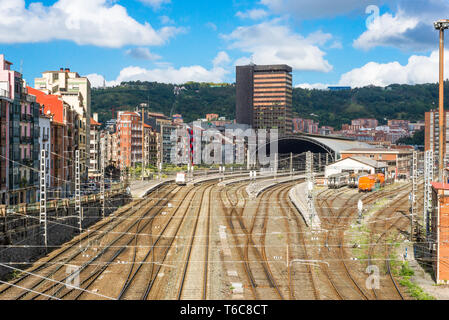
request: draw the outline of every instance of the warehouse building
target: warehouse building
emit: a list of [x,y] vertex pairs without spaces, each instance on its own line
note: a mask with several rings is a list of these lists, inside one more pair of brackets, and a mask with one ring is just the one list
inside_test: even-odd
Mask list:
[[365,173],[369,174],[382,173],[386,173],[388,166],[385,162],[379,162],[365,157],[353,156],[355,157],[346,158],[338,161],[330,165],[326,166],[325,171],[325,177],[327,178],[332,175],[346,172],[353,173]]

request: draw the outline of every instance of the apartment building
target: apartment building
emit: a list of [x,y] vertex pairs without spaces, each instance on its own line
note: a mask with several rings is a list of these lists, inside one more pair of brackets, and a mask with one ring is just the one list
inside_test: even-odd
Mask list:
[[21,73],[11,70],[12,63],[6,60],[3,54],[0,54],[0,76],[1,128],[0,169],[0,188],[1,192],[0,197],[1,202],[8,205],[13,205],[23,203],[31,203],[37,201],[38,183],[38,165],[39,142],[38,138],[39,132],[39,106],[34,96],[29,95]]
[[33,95],[42,107],[44,114],[51,117],[50,126],[50,130],[48,138],[50,142],[50,187],[48,191],[50,195],[48,198],[58,198],[72,196],[74,189],[74,168],[75,150],[78,148],[76,138],[78,134],[76,124],[79,120],[79,115],[69,104],[64,101],[60,95],[55,95],[47,94],[43,91],[28,87],[28,91]]
[[236,66],[236,117],[237,123],[249,125],[256,129],[278,129],[280,136],[284,136],[292,133],[292,67],[285,65],[257,65],[252,64],[245,66]]
[[[434,158],[436,162],[438,161],[440,152],[439,151],[440,147],[439,142],[440,129],[439,120],[439,112],[436,110],[432,110],[425,113],[425,150],[427,151],[432,150],[434,153]],[[449,111],[445,111],[445,125],[444,140],[443,140],[446,157],[445,160],[445,167],[447,167],[449,158],[449,115]]]
[[172,136],[179,126],[166,124],[161,126],[158,144],[159,155],[158,158],[164,164],[173,164],[171,150],[176,147],[177,141],[172,139]]
[[351,121],[351,125],[354,126],[358,127],[375,129],[379,125],[378,120],[369,118],[363,118],[359,119],[356,119]]
[[118,112],[117,121],[117,130],[119,142],[119,146],[118,163],[119,167],[130,167],[135,166],[139,163],[142,163],[142,124],[140,114],[137,112]]
[[94,113],[92,118],[90,120],[90,156],[89,177],[94,176],[99,174],[101,170],[101,154],[100,135],[100,131],[101,123],[98,122],[98,114]]
[[292,120],[293,124],[293,132],[300,132],[312,134],[319,134],[319,123],[314,121],[315,120],[309,119],[295,118]]
[[146,124],[144,124],[144,135],[145,133],[144,140],[144,162],[146,166],[146,167],[150,165],[153,166],[157,166],[158,162],[158,148],[159,134],[150,126]]
[[42,73],[42,78],[35,78],[35,88],[48,94],[61,96],[64,102],[71,106],[74,111],[78,114],[78,118],[75,124],[76,134],[76,143],[77,147],[80,152],[81,176],[82,180],[86,181],[88,176],[88,170],[90,162],[90,125],[91,103],[91,85],[87,77],[81,77],[77,72],[73,72],[68,68],[60,68],[60,71],[46,71]]

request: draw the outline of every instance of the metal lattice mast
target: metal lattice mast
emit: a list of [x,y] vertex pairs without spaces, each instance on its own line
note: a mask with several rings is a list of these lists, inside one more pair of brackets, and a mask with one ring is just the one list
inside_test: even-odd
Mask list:
[[313,222],[315,214],[314,200],[313,193],[314,182],[313,171],[313,155],[311,152],[307,152],[306,157],[306,165],[307,183],[308,195],[307,199],[310,218],[311,229],[313,229]]
[[413,157],[412,186],[411,205],[412,203],[411,222],[410,241],[413,241],[413,234],[414,222],[415,216],[417,212],[417,191],[418,169],[418,154],[415,150],[415,152],[413,152]]
[[434,154],[432,150],[430,150],[425,152],[425,159],[424,182],[424,224],[426,228],[426,236],[428,236],[430,232],[430,217],[432,209],[432,194],[431,183],[434,179]]
[[105,158],[104,153],[105,155],[105,151],[104,138],[101,143],[101,182],[100,189],[101,197],[100,195],[101,203],[101,209],[102,217],[104,220],[105,214]]
[[293,153],[290,153],[290,174],[292,177],[293,173]]
[[76,150],[75,153],[75,216],[79,216],[79,231],[81,234],[82,230],[82,222],[81,201],[81,193],[80,172],[80,154],[79,150]]
[[44,243],[44,244],[47,249],[47,213],[46,208],[47,210],[46,197],[46,150],[44,149],[42,150],[41,150],[40,173],[40,213],[39,218],[40,224],[43,229]]

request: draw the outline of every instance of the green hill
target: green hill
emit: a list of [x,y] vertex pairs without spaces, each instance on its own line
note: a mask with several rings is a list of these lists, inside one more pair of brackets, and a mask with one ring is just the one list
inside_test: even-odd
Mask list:
[[[424,119],[424,113],[432,108],[438,106],[438,84],[425,84],[423,85],[393,85],[383,88],[373,86],[344,91],[338,91],[306,90],[298,88],[293,89],[293,109],[295,116],[314,119],[322,125],[335,126],[338,130],[344,122],[349,124],[351,119],[363,117],[377,118],[381,124],[386,123],[386,119],[401,119],[415,121]],[[100,123],[112,118],[111,110],[132,110],[141,103],[149,100],[151,111],[162,112],[167,115],[179,113],[183,115],[185,121],[189,122],[200,118],[204,118],[206,113],[216,113],[229,119],[235,119],[235,84],[227,84],[187,83],[178,95],[174,95],[174,85],[140,81],[123,83],[119,86],[109,88],[92,90],[92,112],[98,112]],[[449,82],[446,82],[445,91],[449,100]]]

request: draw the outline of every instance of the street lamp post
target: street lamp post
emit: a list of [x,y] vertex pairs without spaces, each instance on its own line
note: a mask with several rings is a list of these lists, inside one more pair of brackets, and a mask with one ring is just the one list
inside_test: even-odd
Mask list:
[[444,161],[445,155],[445,137],[444,96],[444,30],[449,28],[449,19],[441,20],[434,23],[435,29],[439,30],[440,35],[439,40],[439,98],[439,128],[440,132],[439,139],[439,179],[441,183],[443,180]]

